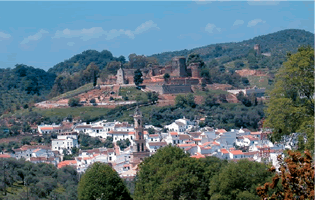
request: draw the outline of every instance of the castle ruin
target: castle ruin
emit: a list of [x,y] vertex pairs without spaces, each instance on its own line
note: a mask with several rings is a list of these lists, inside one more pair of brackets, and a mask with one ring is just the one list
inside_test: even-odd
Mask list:
[[[157,92],[161,94],[166,94],[187,93],[191,92],[191,86],[201,84],[204,80],[200,76],[200,63],[191,63],[187,68],[186,63],[186,58],[182,56],[178,56],[173,58],[170,65],[162,66],[153,66],[151,65],[146,68],[141,69],[142,74],[144,79],[143,83],[146,89]],[[116,84],[122,85],[125,84],[133,84],[133,80],[135,69],[124,69],[120,68],[117,72],[116,78],[117,76]],[[165,74],[169,74],[171,76],[167,80],[163,79]]]

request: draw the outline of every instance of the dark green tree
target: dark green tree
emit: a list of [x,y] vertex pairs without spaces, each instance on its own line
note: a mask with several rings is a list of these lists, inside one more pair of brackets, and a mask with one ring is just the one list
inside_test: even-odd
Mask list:
[[209,177],[205,175],[206,164],[199,159],[191,158],[181,149],[177,147],[167,146],[159,150],[152,156],[146,159],[140,164],[135,189],[134,200],[165,199],[165,200],[178,199],[207,199],[208,195],[207,193],[208,189]]
[[199,54],[198,54],[192,53],[194,54],[189,54],[188,56],[186,65],[188,66],[192,63],[200,63],[200,67],[203,68],[205,65],[204,61],[202,60]]
[[106,200],[106,199],[111,200],[127,200],[131,199],[129,192],[126,187],[124,183],[115,170],[113,169],[107,164],[96,162],[90,166],[82,177],[79,183],[78,190],[78,194],[79,200],[95,200],[99,199]]
[[231,162],[225,167],[221,169],[219,173],[213,176],[210,182],[210,189],[209,194],[211,197],[210,199],[240,199],[260,200],[259,196],[257,196],[256,191],[256,187],[260,184],[262,184],[269,180],[271,180],[272,174],[271,172],[267,170],[269,168],[264,164],[250,161],[246,159],[242,159],[237,162]]
[[143,81],[142,75],[143,76],[141,71],[142,70],[138,69],[134,72],[134,82],[136,86],[139,86]]
[[166,83],[169,79],[170,77],[170,75],[168,73],[165,73],[163,77]]

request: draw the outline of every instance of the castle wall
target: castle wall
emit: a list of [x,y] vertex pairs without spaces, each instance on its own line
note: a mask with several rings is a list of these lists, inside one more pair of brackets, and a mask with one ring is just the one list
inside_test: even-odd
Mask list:
[[200,73],[199,66],[200,68],[200,63],[191,63],[193,64],[189,64],[191,65],[189,66],[191,70],[191,74],[193,78],[199,78],[200,77]]
[[190,93],[191,91],[191,86],[189,85],[163,85],[163,94],[169,94],[184,93]]
[[186,77],[187,75],[186,62],[186,58],[184,57],[174,57],[172,60],[172,75],[178,77]]
[[195,79],[191,78],[192,79],[185,79],[185,84],[188,85],[198,85],[199,83],[199,79]]

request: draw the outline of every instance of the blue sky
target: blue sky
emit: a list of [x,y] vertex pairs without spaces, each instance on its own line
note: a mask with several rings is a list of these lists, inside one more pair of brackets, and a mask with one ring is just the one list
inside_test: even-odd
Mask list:
[[303,29],[314,33],[314,2],[293,2],[289,1],[275,2],[249,2],[221,1],[209,2],[199,1],[169,2],[165,1],[153,2],[140,1],[136,2],[49,2],[0,2],[0,68],[14,67],[17,62],[47,70],[56,64],[85,50],[92,49],[100,51],[106,49],[112,52],[117,57],[123,54],[126,58],[132,53],[147,55],[169,51],[188,49],[218,43],[243,41],[257,36],[275,32],[281,30],[291,28]]

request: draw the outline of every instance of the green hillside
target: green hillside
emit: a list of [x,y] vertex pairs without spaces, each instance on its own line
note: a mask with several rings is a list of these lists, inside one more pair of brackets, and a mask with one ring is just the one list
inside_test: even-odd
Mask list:
[[50,91],[55,80],[56,76],[41,69],[36,69],[32,67],[20,64],[12,69],[0,69],[0,114],[5,110],[11,110],[20,109],[20,106],[24,106],[31,101],[37,101],[45,98],[45,97]]
[[290,52],[294,53],[297,52],[298,47],[304,45],[314,45],[314,35],[310,32],[304,30],[294,29],[288,29],[273,33],[256,37],[251,39],[240,42],[233,42],[227,43],[213,44],[189,50],[185,50],[169,52],[165,52],[151,55],[153,57],[157,58],[160,64],[164,64],[168,62],[175,56],[187,56],[192,53],[200,54],[201,57],[206,63],[210,61],[215,58],[221,61],[221,63],[225,63],[242,58],[247,57],[249,53],[253,48],[255,44],[260,44],[262,53],[270,52],[272,56],[270,57],[264,57],[263,62],[258,63],[260,68],[265,64],[271,65],[271,68],[279,68],[286,58],[286,53]]

